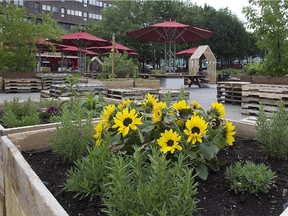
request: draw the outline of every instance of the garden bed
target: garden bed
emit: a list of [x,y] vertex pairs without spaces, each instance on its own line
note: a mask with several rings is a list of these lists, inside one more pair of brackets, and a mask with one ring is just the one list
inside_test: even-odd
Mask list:
[[[283,188],[287,188],[288,182],[287,176],[288,170],[288,164],[283,161],[268,159],[259,151],[259,145],[256,141],[248,140],[238,139],[233,147],[228,148],[219,154],[219,158],[223,165],[219,172],[210,174],[207,181],[199,181],[198,193],[197,197],[200,201],[198,205],[201,209],[195,214],[196,216],[221,215],[226,216],[230,215],[245,216],[267,216],[280,215],[283,210],[284,199],[282,197]],[[63,207],[69,215],[106,215],[101,212],[101,202],[97,200],[90,202],[87,200],[80,201],[72,197],[76,194],[66,192],[63,186],[65,181],[65,173],[69,167],[66,163],[65,165],[50,151],[36,154],[24,153],[24,156],[33,169]],[[227,181],[224,177],[224,171],[227,165],[234,163],[237,158],[241,161],[250,160],[259,163],[263,162],[276,172],[278,176],[275,183],[268,194],[259,194],[258,196],[247,194],[236,194],[231,190]]]
[[[237,138],[233,147],[227,147],[225,151],[220,152],[218,157],[222,164],[220,171],[216,173],[211,173],[207,181],[199,181],[198,193],[197,197],[200,201],[198,205],[203,210],[199,210],[195,215],[199,216],[204,215],[265,215],[279,215],[283,210],[282,206],[285,202],[281,195],[284,188],[287,188],[288,182],[287,174],[288,172],[288,164],[283,161],[273,160],[267,157],[259,151],[259,145],[255,141]],[[79,201],[73,198],[74,194],[64,191],[65,174],[70,165],[64,164],[50,151],[46,151],[41,153],[34,153],[30,151],[34,150],[39,151],[41,147],[46,141],[38,138],[45,137],[51,128],[32,132],[25,132],[27,137],[34,137],[39,132],[43,133],[33,142],[35,146],[31,148],[30,141],[25,140],[27,145],[23,145],[24,141],[18,142],[17,146],[22,149],[26,162],[14,145],[18,137],[24,134],[15,134],[11,138],[12,142],[6,137],[1,137],[0,169],[4,169],[4,177],[0,173],[0,186],[1,194],[5,194],[0,200],[0,212],[2,211],[3,203],[7,204],[9,197],[5,192],[9,191],[16,199],[22,209],[18,210],[17,215],[32,215],[60,215],[62,216],[66,214],[62,207],[66,210],[69,215],[106,215],[101,212],[101,203],[98,199],[89,203],[89,200]],[[226,166],[237,161],[251,160],[257,163],[263,162],[279,175],[275,183],[268,194],[250,195],[237,195],[229,189],[228,183],[224,178],[223,174]],[[5,206],[4,211],[15,211],[11,206],[11,200],[13,200],[10,195],[10,209]],[[30,169],[26,161],[30,164],[37,175]],[[3,187],[3,182],[6,182],[5,189]],[[46,189],[44,185],[50,190],[53,195]],[[241,130],[245,129],[250,130],[243,126]],[[240,128],[236,126],[236,132]],[[245,135],[244,130],[241,134]],[[34,147],[38,146],[38,149]]]

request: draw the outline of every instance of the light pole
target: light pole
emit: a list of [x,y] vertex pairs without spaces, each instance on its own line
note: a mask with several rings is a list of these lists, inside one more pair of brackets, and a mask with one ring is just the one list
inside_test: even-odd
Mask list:
[[112,78],[114,78],[115,72],[115,55],[114,57],[115,51],[115,35],[113,32],[112,37],[112,51],[111,49],[112,53]]

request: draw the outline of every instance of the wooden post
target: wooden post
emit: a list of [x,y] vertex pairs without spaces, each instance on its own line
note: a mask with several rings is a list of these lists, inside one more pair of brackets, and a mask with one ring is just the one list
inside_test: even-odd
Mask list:
[[114,57],[115,51],[115,35],[113,32],[112,39],[112,78],[114,78],[115,72],[115,55]]

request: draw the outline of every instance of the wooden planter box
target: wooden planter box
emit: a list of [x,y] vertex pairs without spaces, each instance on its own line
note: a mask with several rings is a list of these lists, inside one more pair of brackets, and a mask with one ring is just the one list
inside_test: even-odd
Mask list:
[[[40,151],[50,149],[51,147],[48,142],[55,132],[56,128],[47,128],[38,130],[21,132],[7,135],[0,138],[0,215],[7,216],[13,215],[22,216],[37,216],[41,215],[58,216],[64,216],[68,215],[67,213],[50,192],[31,168],[20,152],[20,150],[25,151]],[[235,123],[237,134],[249,138],[251,130],[256,125],[251,124],[250,127],[243,123],[239,122]]]
[[139,88],[152,88],[159,89],[160,87],[160,80],[156,79],[138,79],[140,80],[135,80],[134,83],[134,87]]

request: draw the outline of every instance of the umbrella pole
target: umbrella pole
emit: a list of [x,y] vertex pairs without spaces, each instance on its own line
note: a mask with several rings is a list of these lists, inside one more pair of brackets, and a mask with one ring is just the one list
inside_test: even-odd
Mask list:
[[115,71],[115,55],[114,57],[115,51],[115,35],[113,32],[112,37],[112,79],[114,77]]

